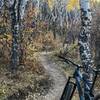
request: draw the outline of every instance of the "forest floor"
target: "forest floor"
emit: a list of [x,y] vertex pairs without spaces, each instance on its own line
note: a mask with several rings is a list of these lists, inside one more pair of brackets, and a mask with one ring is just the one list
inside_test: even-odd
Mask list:
[[47,95],[46,95],[44,100],[60,100],[61,95],[62,93],[67,80],[66,77],[59,67],[53,62],[49,59],[49,56],[51,52],[47,53],[46,52],[42,52],[39,57],[40,60],[42,64],[46,70],[47,72],[53,80],[54,83],[53,88],[54,89],[51,89]]
[[[34,70],[33,65],[32,65],[28,62],[29,64],[27,65],[31,65],[32,68],[31,68],[28,66],[20,66],[20,70],[18,70],[18,76],[15,78],[11,77],[11,76],[5,65],[0,66],[0,100],[60,100],[60,98],[67,80],[67,74],[62,69],[64,64],[60,63],[57,63],[60,61],[56,61],[53,55],[54,55],[54,52],[42,52],[35,54],[39,57],[37,57],[38,63],[36,67],[39,70],[35,70],[36,71],[41,73],[34,73]],[[72,71],[72,70],[68,68],[68,73],[71,73]],[[29,56],[31,63],[32,56],[32,54],[30,58]],[[72,99],[75,100],[79,100],[77,99]]]
[[[35,65],[38,65],[34,68],[32,63],[30,63],[30,61],[32,62],[33,57],[31,53],[31,57],[29,54],[29,61],[27,62],[27,66],[21,65],[18,70],[17,75],[16,77],[12,77],[12,76],[8,69],[6,69],[10,66],[5,65],[5,61],[1,63],[0,68],[0,100],[59,100],[66,82],[66,78],[65,76],[57,66],[56,64],[49,59],[50,53],[42,52],[43,53],[39,53],[35,54],[39,57],[37,57],[38,64]],[[1,58],[0,60],[3,61]],[[36,73],[33,72],[35,71]]]
[[[31,60],[34,59],[34,58],[31,53],[31,57],[29,54],[28,61],[24,62],[27,64],[25,65],[20,65],[16,75],[16,77],[11,74],[8,69],[9,66],[7,65],[8,63],[5,64],[6,60],[5,62],[4,59],[0,58],[0,64],[1,62],[0,69],[0,100],[44,100],[45,95],[47,95],[49,91],[52,87],[53,83],[54,85],[53,81],[42,65],[38,60]],[[33,64],[36,63],[35,65]]]
[[[5,65],[0,66],[0,100],[60,100],[61,95],[65,86],[68,76],[73,74],[73,72],[75,68],[59,60],[55,55],[57,53],[53,52],[40,52],[36,53],[37,58],[38,62],[36,63],[38,63],[36,67],[38,70],[36,71],[41,73],[34,73],[34,68],[32,67],[33,65],[30,66],[33,68],[31,68],[27,66],[20,66],[21,68],[18,73],[18,77],[14,78],[11,77],[9,72],[7,70],[5,66]],[[76,91],[72,100],[79,100],[78,98],[77,91]],[[31,54],[31,56],[30,59],[33,59]],[[29,61],[33,62],[32,61],[32,60]]]
[[[63,85],[59,86],[63,89],[59,90],[59,87],[58,89],[58,93],[60,93],[58,97],[59,98],[55,97],[55,99],[46,99],[49,100],[60,100],[60,98],[64,88],[67,81],[66,79],[71,75],[72,75],[75,69],[75,67],[73,67],[68,64],[68,65],[60,60],[57,56],[58,52],[57,54],[57,51],[52,51],[54,52],[49,52],[45,53],[44,51],[41,55],[43,56],[40,56],[43,62],[45,67],[46,67],[45,70],[46,68],[49,72],[47,73],[50,73],[51,76],[54,76],[55,82],[55,83],[58,81],[57,85],[56,83],[55,85],[54,88],[58,87],[59,85],[59,83]],[[79,100],[78,95],[78,91],[76,90],[73,96],[72,100]],[[56,82],[56,77],[58,79]],[[53,74],[52,72],[53,69]],[[64,82],[63,80],[64,77]],[[59,75],[60,73],[60,77]],[[56,93],[55,95],[57,95]],[[49,65],[46,65],[47,64]]]

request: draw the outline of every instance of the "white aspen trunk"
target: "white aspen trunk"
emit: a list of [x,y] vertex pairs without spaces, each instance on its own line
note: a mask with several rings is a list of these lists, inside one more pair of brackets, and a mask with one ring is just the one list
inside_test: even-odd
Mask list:
[[92,61],[93,63],[91,52],[90,45],[90,41],[91,27],[91,19],[92,21],[91,11],[89,3],[89,0],[80,0],[81,14],[81,25],[82,23],[81,31],[79,35],[79,45],[80,49],[79,47],[80,52],[80,56],[82,61],[82,63],[85,68],[86,72],[89,72],[92,66]]
[[90,43],[91,28],[91,21],[92,19],[90,5],[89,0],[80,0],[81,15],[81,25],[82,25],[80,34],[79,35],[79,45],[80,55],[82,63],[82,64],[84,67],[85,75],[84,73],[84,78],[86,81],[87,79],[89,84],[87,89],[87,84],[84,84],[84,88],[85,92],[90,91],[91,86],[92,82],[92,79],[93,73],[91,69],[93,65],[92,64],[93,62],[91,52],[90,45],[89,41]]

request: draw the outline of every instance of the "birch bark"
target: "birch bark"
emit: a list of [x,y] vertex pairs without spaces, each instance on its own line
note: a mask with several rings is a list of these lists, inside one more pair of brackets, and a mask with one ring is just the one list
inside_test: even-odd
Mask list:
[[85,92],[90,90],[92,82],[92,75],[93,77],[92,73],[93,74],[92,70],[91,70],[93,65],[92,64],[93,62],[91,53],[90,44],[91,29],[91,21],[92,19],[90,5],[89,0],[80,0],[80,4],[81,16],[81,25],[82,25],[81,27],[81,31],[79,35],[79,48],[81,60],[84,67],[85,74],[84,75],[84,79],[88,81],[89,85],[87,87],[87,84],[84,84],[84,88]]
[[19,38],[20,34],[19,31],[20,27],[19,29],[20,26],[19,21],[20,17],[19,19],[20,16],[19,11],[20,4],[20,0],[16,0],[12,1],[12,0],[10,2],[10,7],[11,21],[12,23],[11,24],[12,28],[11,26],[12,34],[12,38],[13,38],[12,42],[12,46],[11,59],[11,71],[16,71],[18,67],[19,63]]

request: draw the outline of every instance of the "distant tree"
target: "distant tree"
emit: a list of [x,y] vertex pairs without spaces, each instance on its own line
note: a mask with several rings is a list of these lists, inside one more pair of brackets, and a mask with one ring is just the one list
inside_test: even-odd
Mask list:
[[93,15],[93,19],[92,32],[92,39],[91,37],[92,43],[92,48],[95,53],[95,63],[98,69],[100,68],[99,65],[100,67],[100,10],[99,12],[100,7],[97,7],[97,9],[96,7]]
[[10,9],[8,10],[10,10],[11,18],[11,24],[12,36],[13,40],[12,38],[12,44],[11,59],[11,64],[10,68],[11,66],[11,70],[14,74],[15,73],[18,67],[19,63],[19,49],[20,51],[19,46],[19,40],[20,32],[19,34],[20,30],[19,32],[20,26],[20,12],[21,0],[14,0],[12,1],[13,0],[9,1],[10,5]]

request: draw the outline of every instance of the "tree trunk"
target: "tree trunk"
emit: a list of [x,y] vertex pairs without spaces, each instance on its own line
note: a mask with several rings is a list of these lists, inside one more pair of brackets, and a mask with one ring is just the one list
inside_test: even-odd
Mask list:
[[[85,91],[90,91],[91,86],[92,82],[92,77],[91,77],[93,72],[92,71],[91,69],[93,65],[92,64],[93,62],[91,53],[90,44],[90,40],[91,26],[91,19],[92,21],[91,11],[90,7],[89,0],[80,0],[81,15],[81,23],[82,27],[81,25],[81,31],[79,35],[79,47],[80,55],[82,63],[83,67],[84,65],[84,69],[85,73],[84,76],[85,80],[91,80],[87,82],[89,82],[89,88],[86,87],[86,84],[83,85],[85,85],[84,88]],[[86,76],[88,75],[88,77],[85,77]]]
[[12,44],[12,48],[11,61],[11,71],[14,72],[17,70],[19,63],[19,34],[20,36],[19,29],[20,26],[19,21],[19,16],[20,18],[19,12],[19,8],[17,7],[21,7],[18,5],[20,5],[19,1],[20,3],[20,0],[14,0],[13,3],[10,8],[11,15],[12,25],[11,23],[12,28],[11,26],[12,34],[12,39],[13,37]]
[[96,37],[95,48],[95,62],[98,70],[99,69],[100,69],[99,65],[100,67],[100,37],[98,37],[97,39]]

